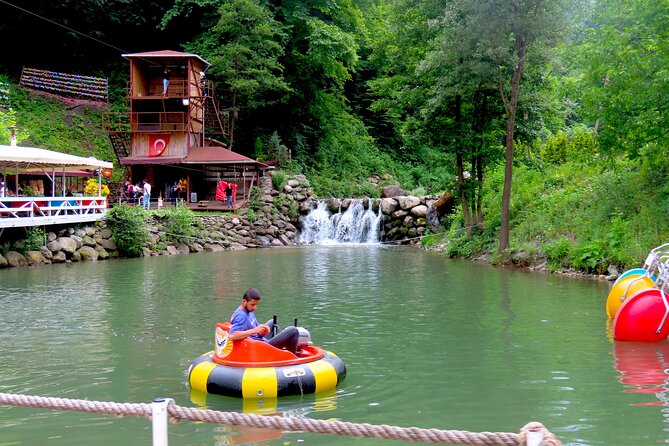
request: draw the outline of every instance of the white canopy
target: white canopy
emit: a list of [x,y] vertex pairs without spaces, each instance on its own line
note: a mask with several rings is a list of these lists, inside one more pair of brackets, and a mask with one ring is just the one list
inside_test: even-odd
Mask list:
[[33,171],[40,169],[51,171],[58,167],[62,168],[69,167],[76,167],[80,169],[94,169],[113,168],[113,163],[99,160],[93,157],[81,157],[54,151],[39,148],[15,146],[0,145],[0,173],[6,170],[13,173],[20,172]]

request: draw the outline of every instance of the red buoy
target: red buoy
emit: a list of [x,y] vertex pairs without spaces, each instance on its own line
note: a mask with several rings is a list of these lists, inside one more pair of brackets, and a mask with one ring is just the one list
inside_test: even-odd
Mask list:
[[666,293],[656,288],[650,288],[638,292],[625,300],[619,308],[614,320],[613,329],[613,335],[616,340],[627,341],[656,342],[666,339],[669,335],[669,304]]

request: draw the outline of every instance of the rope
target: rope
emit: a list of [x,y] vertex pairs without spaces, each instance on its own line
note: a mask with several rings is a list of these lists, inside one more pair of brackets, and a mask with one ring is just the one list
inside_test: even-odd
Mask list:
[[[413,427],[406,428],[386,425],[362,424],[338,421],[317,420],[305,418],[292,418],[197,409],[184,407],[171,403],[166,411],[173,421],[184,420],[253,427],[350,436],[364,438],[374,438],[429,443],[443,443],[455,445],[492,446],[514,446],[520,444],[520,437],[517,433],[484,432],[478,433],[454,430],[425,429]],[[128,415],[150,417],[152,413],[152,404],[140,403],[121,403],[46,397],[0,393],[0,405],[8,405],[109,414],[114,415]]]

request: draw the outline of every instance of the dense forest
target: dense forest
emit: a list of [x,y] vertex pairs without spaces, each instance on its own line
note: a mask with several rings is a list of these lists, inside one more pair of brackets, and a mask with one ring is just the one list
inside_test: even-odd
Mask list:
[[[669,3],[635,0],[174,0],[170,2],[126,0],[32,1],[28,6],[0,0],[0,33],[5,43],[0,69],[4,79],[15,84],[24,66],[109,78],[113,106],[122,107],[128,71],[124,53],[169,49],[196,53],[212,64],[207,72],[234,121],[234,150],[255,157],[279,160],[285,170],[306,173],[320,196],[379,196],[378,186],[367,179],[373,174],[416,194],[452,192],[459,202],[458,211],[444,222],[445,232],[426,239],[425,243],[443,243],[451,255],[473,257],[492,252],[493,261],[529,262],[528,258],[544,258],[551,268],[570,268],[603,273],[609,265],[637,266],[651,248],[667,241],[669,205],[669,134],[669,74]],[[9,110],[0,112],[0,144],[9,142],[8,126],[18,124],[21,140],[54,149],[56,134],[72,134],[72,125],[57,124],[34,115],[39,101],[17,88],[12,91]],[[95,154],[109,145],[99,133],[94,140],[73,136],[72,141],[86,141]]]

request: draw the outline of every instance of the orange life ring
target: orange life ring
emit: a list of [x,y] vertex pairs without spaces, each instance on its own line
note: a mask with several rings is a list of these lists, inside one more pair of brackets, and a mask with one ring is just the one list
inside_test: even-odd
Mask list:
[[112,176],[112,169],[110,168],[104,168],[101,173],[102,177],[107,178],[111,178]]

